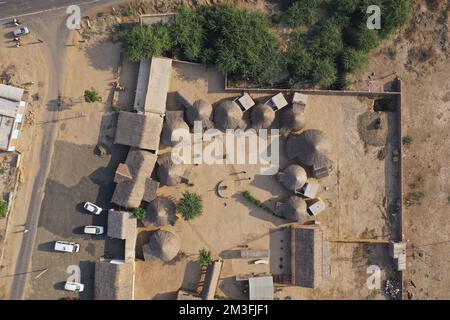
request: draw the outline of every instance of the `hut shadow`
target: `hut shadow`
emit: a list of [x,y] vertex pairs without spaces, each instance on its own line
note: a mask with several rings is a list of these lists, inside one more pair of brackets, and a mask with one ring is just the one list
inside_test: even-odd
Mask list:
[[153,300],[176,300],[177,296],[177,291],[172,291],[174,292],[159,293],[153,296],[152,299]]
[[[241,193],[237,193],[232,196],[236,201],[240,202],[246,206],[250,211],[250,215],[262,220],[268,221],[277,226],[287,223],[285,220],[274,215],[274,213],[269,212],[257,207],[252,203],[243,197]],[[263,204],[270,208],[273,212],[275,205],[278,200],[277,198],[273,199],[270,199],[264,202]]]
[[186,267],[184,277],[182,283],[182,289],[187,291],[194,292],[196,291],[201,277],[201,268],[200,264],[196,261],[189,261],[186,265]]
[[104,254],[103,258],[109,259],[113,259],[124,260],[125,248],[125,240],[119,239],[111,238],[107,237],[105,241]]
[[91,261],[80,261],[80,265],[79,265],[81,272],[81,283],[85,284],[84,285],[84,289],[83,292],[80,292],[80,299],[85,300],[92,300],[94,297],[94,289],[95,285],[94,281],[95,271],[95,262]]
[[[106,70],[117,69],[122,59],[121,55],[117,54],[111,54],[111,52],[120,52],[120,43],[114,43],[109,40],[104,40],[99,42],[95,42],[91,45],[86,48],[86,52],[89,59],[91,65],[96,69]],[[104,58],[109,57],[111,58]]]
[[219,255],[221,259],[237,259],[241,257],[241,255],[240,250],[223,250]]
[[248,300],[247,286],[246,285],[247,281],[236,281],[236,279],[234,276],[232,277],[221,278],[219,281],[220,282],[219,287],[220,289],[228,299],[239,300]]
[[139,63],[130,61],[129,59],[123,59],[121,71],[120,76],[120,85],[125,87],[125,91],[119,91],[117,102],[118,106],[123,110],[132,111],[134,103],[134,99],[138,76],[139,70]]
[[149,231],[145,230],[138,233],[136,241],[135,252],[136,259],[144,260],[143,247],[143,246],[149,242],[150,238],[156,230]]

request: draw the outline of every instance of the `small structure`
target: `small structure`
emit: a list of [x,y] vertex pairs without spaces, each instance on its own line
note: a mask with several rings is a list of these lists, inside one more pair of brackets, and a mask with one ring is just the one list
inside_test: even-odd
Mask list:
[[135,147],[156,152],[159,148],[160,136],[163,125],[163,116],[155,113],[149,113],[143,114],[121,111],[119,114],[117,126],[114,143]]
[[265,129],[269,128],[272,124],[275,118],[275,112],[269,105],[265,104],[258,104],[253,108],[252,109],[250,115],[251,122],[254,129],[258,130],[262,128]]
[[185,116],[186,114],[186,119],[188,123],[191,127],[194,127],[194,121],[201,121],[202,127],[204,130],[209,129],[213,127],[212,117],[213,113],[213,109],[211,104],[204,100],[200,99],[194,102],[191,106],[186,107]]
[[298,195],[300,195],[307,198],[314,199],[316,196],[318,192],[320,187],[318,183],[310,181],[308,181],[300,188],[295,190],[295,194]]
[[297,103],[293,103],[290,107],[288,107],[282,112],[281,119],[281,130],[282,134],[286,135],[291,132],[295,132],[299,131],[304,128],[306,123],[305,110],[305,105]]
[[332,163],[329,157],[329,143],[327,137],[322,131],[316,130],[306,130],[298,136],[290,135],[287,142],[287,154],[290,159],[297,159],[304,165],[312,167],[314,177],[318,179],[328,176]]
[[308,96],[304,94],[296,92],[293,95],[292,100],[292,104],[299,104],[305,106],[306,106],[308,100]]
[[233,101],[229,100],[225,100],[218,104],[214,109],[214,113],[213,117],[215,126],[220,130],[224,131],[227,129],[241,129],[245,127],[245,123],[243,119],[243,113],[239,106]]
[[249,300],[273,300],[274,296],[274,291],[273,276],[264,276],[262,277],[255,277],[249,278]]
[[254,106],[255,104],[254,100],[251,97],[246,91],[243,95],[235,99],[234,102],[236,102],[243,112],[244,112]]
[[310,201],[307,211],[309,215],[314,216],[316,216],[322,212],[326,209],[326,205],[324,201],[322,199],[318,198]]
[[389,252],[391,257],[393,258],[398,271],[402,271],[406,270],[406,242],[393,242],[391,241],[389,245]]
[[146,218],[142,221],[145,226],[149,226],[152,225],[157,226],[174,225],[176,221],[176,206],[174,202],[170,199],[165,197],[157,197],[147,205],[147,214]]
[[326,248],[324,251],[324,245],[323,232],[318,225],[305,225],[301,226],[291,226],[291,284],[298,286],[310,288],[316,288],[321,284],[323,279],[327,277],[329,266],[329,257]]
[[292,195],[284,202],[277,203],[275,212],[276,211],[277,215],[281,216],[289,221],[293,222],[297,222],[301,224],[311,220],[312,219],[310,214],[308,214],[307,205],[304,199],[298,196]]
[[307,180],[307,175],[305,169],[299,165],[293,164],[286,168],[281,172],[277,174],[278,179],[283,186],[288,190],[295,191],[303,187]]
[[127,262],[114,260],[115,261],[97,261],[95,264],[95,283],[94,296],[96,300],[130,300],[134,299],[134,284],[135,270],[134,261]]
[[184,181],[188,181],[188,174],[185,170],[185,165],[179,164],[174,164],[170,154],[166,154],[159,156],[157,161],[158,165],[157,173],[160,181],[163,185],[174,186]]
[[266,103],[272,107],[274,111],[280,110],[288,105],[288,103],[283,94],[280,92],[269,99]]
[[189,127],[184,120],[184,111],[168,111],[165,116],[165,119],[161,135],[161,143],[166,146],[174,146],[180,142],[178,141],[174,141],[172,136],[174,131],[178,129],[184,129],[189,134]]
[[215,294],[220,276],[221,271],[223,262],[222,260],[216,260],[208,268],[205,280],[205,284],[202,292],[202,296],[203,300],[214,300]]
[[176,257],[180,249],[180,242],[178,236],[171,232],[164,230],[158,229],[150,238],[149,243],[143,246],[144,261],[161,260],[166,262],[170,261]]
[[265,249],[241,249],[240,252],[240,258],[245,259],[258,259],[265,258],[269,257],[269,250]]
[[15,151],[17,139],[20,137],[20,132],[22,125],[26,106],[26,102],[22,100],[24,89],[2,84],[0,84],[0,150],[5,151]]

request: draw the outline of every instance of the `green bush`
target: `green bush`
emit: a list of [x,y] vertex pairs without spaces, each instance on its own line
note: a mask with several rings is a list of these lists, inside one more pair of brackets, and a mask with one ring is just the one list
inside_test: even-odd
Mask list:
[[146,210],[140,207],[133,209],[133,213],[137,220],[141,220],[145,219],[147,214]]
[[362,51],[359,51],[353,48],[349,47],[348,47],[343,50],[341,61],[342,66],[346,72],[351,72],[351,73],[360,71],[362,69],[368,64],[368,57],[366,53]]
[[4,200],[0,200],[0,218],[5,218],[7,214],[8,210],[8,202]]
[[288,9],[286,15],[286,21],[288,25],[292,27],[296,27],[300,25],[304,25],[309,26],[314,24],[319,20],[317,8],[319,4],[323,2],[322,0],[299,0],[291,4]]
[[172,32],[175,45],[179,47],[183,58],[192,61],[198,61],[203,50],[205,38],[204,20],[202,15],[188,6],[183,5],[178,7],[176,13],[172,27]]
[[334,58],[339,55],[344,46],[342,35],[342,22],[337,19],[333,19],[321,25],[318,31],[314,36],[313,41],[312,48],[314,56],[318,58],[321,57],[327,57]]
[[336,65],[330,58],[325,58],[320,60],[314,60],[312,68],[312,75],[311,75],[313,82],[322,86],[327,87],[331,86],[337,79],[338,73]]
[[211,251],[207,250],[203,248],[204,249],[199,250],[199,256],[198,260],[201,266],[203,267],[207,267],[213,264],[213,261]]
[[383,3],[382,16],[381,31],[384,36],[388,35],[396,29],[401,27],[407,23],[410,19],[412,15],[411,4],[410,0],[384,0]]
[[184,192],[182,197],[177,204],[177,209],[181,214],[185,220],[190,220],[201,215],[203,211],[203,201],[200,195],[186,191]]
[[291,77],[300,78],[308,78],[310,74],[313,60],[311,54],[305,45],[306,41],[301,35],[299,35],[293,39],[285,54],[285,62]]
[[360,3],[361,3],[361,0],[332,0],[331,5],[332,11],[338,14],[343,15],[349,16],[356,12]]
[[122,48],[128,58],[132,61],[139,61],[146,58],[150,58],[155,55],[160,55],[167,51],[171,51],[173,43],[170,30],[168,26],[162,23],[158,23],[150,26],[136,26],[121,33]]
[[404,145],[410,145],[414,140],[414,138],[410,136],[404,136],[402,139],[403,146]]
[[96,91],[92,88],[91,90],[85,90],[84,95],[85,102],[91,103],[96,102],[101,102],[102,100],[102,99]]

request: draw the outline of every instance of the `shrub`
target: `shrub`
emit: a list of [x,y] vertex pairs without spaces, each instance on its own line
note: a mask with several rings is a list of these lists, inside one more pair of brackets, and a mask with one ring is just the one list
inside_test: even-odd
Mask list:
[[342,22],[337,19],[334,19],[327,22],[320,27],[314,37],[312,47],[315,58],[324,57],[328,57],[332,58],[339,55],[344,46],[342,35]]
[[409,136],[404,136],[402,139],[403,146],[404,145],[410,145],[413,141],[414,140],[413,137]]
[[341,62],[343,69],[347,72],[351,72],[351,73],[360,71],[362,69],[366,66],[368,62],[368,58],[366,53],[362,51],[359,51],[353,48],[349,47],[346,47],[343,52],[341,58]]
[[145,218],[147,214],[146,210],[140,207],[133,209],[133,213],[137,220],[141,220],[145,219]]
[[184,192],[182,197],[179,201],[177,205],[177,209],[181,214],[185,220],[190,220],[201,215],[203,211],[203,202],[201,196],[197,194],[186,191]]
[[360,0],[332,0],[331,5],[332,11],[341,15],[345,15],[349,16],[356,12],[360,3]]
[[314,60],[312,68],[312,78],[313,82],[322,86],[327,87],[331,86],[336,80],[338,72],[335,63],[329,58],[318,60]]
[[318,20],[318,13],[317,11],[318,5],[323,1],[319,0],[300,0],[295,2],[290,5],[287,11],[286,18],[287,24],[292,27],[295,27],[300,25],[304,25],[309,26],[315,24]]
[[201,266],[203,267],[207,267],[211,265],[212,265],[213,261],[211,251],[207,250],[203,248],[204,249],[199,250],[199,256],[198,260]]
[[187,6],[183,5],[178,7],[176,13],[172,27],[173,38],[174,40],[174,44],[180,47],[182,56],[188,60],[194,61],[198,61],[203,50],[205,38],[204,21],[203,16],[193,9]]
[[361,25],[359,28],[355,29],[355,31],[351,33],[351,38],[350,42],[354,48],[361,51],[368,52],[377,47],[380,41],[378,31],[373,29],[368,29],[365,25]]
[[0,218],[5,218],[7,214],[8,210],[8,202],[4,200],[0,200]]
[[305,40],[299,35],[293,39],[285,54],[285,62],[291,77],[300,78],[308,78],[310,74],[311,70],[312,61],[313,59],[310,53],[304,44]]
[[96,102],[101,102],[102,100],[102,99],[96,91],[92,88],[91,90],[85,90],[84,95],[85,102],[91,103]]
[[171,50],[173,42],[172,40],[171,33],[168,26],[160,22],[150,26],[136,26],[129,30],[125,31],[121,34],[122,46],[123,50],[128,58],[132,61],[139,61],[145,58],[150,58],[154,55],[160,55],[164,52]]
[[259,200],[254,197],[249,191],[243,191],[242,193],[243,197],[253,204],[259,208],[271,213],[273,213],[272,210]]

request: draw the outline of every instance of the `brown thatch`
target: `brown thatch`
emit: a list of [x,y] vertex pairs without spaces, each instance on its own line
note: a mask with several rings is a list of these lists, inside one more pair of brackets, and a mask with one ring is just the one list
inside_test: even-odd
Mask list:
[[157,226],[174,225],[176,221],[176,206],[174,202],[170,199],[165,197],[157,197],[147,205],[147,214],[146,218],[142,221],[145,226],[149,226],[152,225]]
[[266,104],[257,104],[256,106],[251,109],[250,120],[251,118],[252,127],[257,130],[261,129],[261,128],[265,129],[270,127],[272,124],[275,118],[275,112],[272,107]]
[[[138,149],[131,148],[129,152],[125,163],[132,178],[131,180],[123,180],[117,184],[111,201],[112,202],[122,207],[129,208],[134,208],[139,206],[144,197],[147,185],[146,181],[150,177],[156,162],[156,155],[150,152]],[[119,170],[123,170],[122,166]]]
[[295,191],[299,189],[306,183],[307,177],[306,171],[299,165],[293,164],[285,168],[282,172],[278,174],[278,179],[288,190]]
[[158,165],[157,173],[160,181],[163,185],[172,186],[176,185],[182,182],[185,172],[185,165],[179,164],[174,164],[169,153],[159,156],[157,161],[159,166]]
[[189,133],[189,127],[186,123],[183,118],[184,114],[183,111],[169,111],[166,112],[164,124],[161,135],[161,144],[168,146],[172,146],[176,145],[179,141],[172,141],[172,135],[174,131],[178,129],[182,129]]
[[160,136],[163,124],[163,119],[160,115],[152,113],[141,114],[121,111],[119,114],[114,143],[121,144],[148,150],[157,151],[159,147]]
[[383,146],[387,143],[388,129],[388,122],[386,113],[380,112],[376,112],[368,111],[358,116],[357,124],[358,130],[359,135],[363,142],[369,145],[376,146]]
[[212,118],[213,110],[211,104],[201,99],[195,101],[191,107],[187,107],[185,112],[186,114],[186,119],[189,125],[193,127],[195,121],[200,121],[203,129],[208,129],[213,127]]
[[305,112],[305,105],[296,103],[294,103],[289,107],[288,107],[283,111],[280,122],[281,131],[285,134],[287,134],[290,132],[295,132],[303,129],[306,123]]
[[155,199],[157,193],[157,189],[158,189],[160,183],[157,181],[150,179],[152,178],[147,178],[145,182],[145,188],[143,198],[142,200],[148,202],[149,202]]
[[164,230],[159,229],[151,237],[148,244],[143,245],[143,252],[145,261],[157,260],[158,259],[168,262],[175,258],[178,253],[180,249],[180,242],[178,236],[171,232]]
[[237,129],[241,128],[241,129],[245,127],[245,123],[243,119],[243,113],[239,106],[234,102],[230,100],[223,100],[219,105],[215,107],[214,112],[214,123],[216,127],[220,130],[224,131],[227,129]]
[[137,221],[132,212],[108,210],[108,215],[107,234],[109,237],[127,240],[127,239],[134,240],[136,236]]
[[327,168],[331,166],[331,160],[329,160],[329,143],[327,137],[322,131],[316,130],[306,130],[298,136],[294,136],[290,135],[287,142],[287,154],[290,160],[296,158],[304,165],[313,167],[313,170],[317,170],[323,168]]
[[132,300],[134,297],[134,263],[133,261],[120,264],[111,263],[106,261],[97,261],[95,264],[95,283],[94,296],[96,300]]
[[277,213],[282,216],[286,219],[293,222],[303,223],[312,219],[307,212],[307,205],[304,199],[295,195],[288,198],[285,202],[284,201],[278,209],[277,207]]
[[291,227],[291,280],[292,284],[303,287],[314,288],[318,286],[322,282],[323,270],[323,232],[316,224],[311,226],[299,226]]

